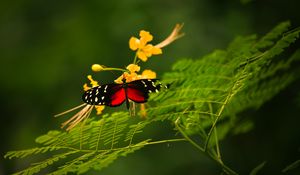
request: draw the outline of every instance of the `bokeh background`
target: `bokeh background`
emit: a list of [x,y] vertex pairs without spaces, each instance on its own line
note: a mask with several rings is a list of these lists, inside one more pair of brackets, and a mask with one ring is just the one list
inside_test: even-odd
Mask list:
[[[237,35],[247,35],[255,33],[263,35],[280,22],[290,20],[295,28],[300,26],[300,15],[299,10],[300,4],[299,0],[202,0],[166,0],[162,1],[152,0],[101,1],[97,0],[88,1],[24,0],[17,0],[11,1],[5,0],[0,2],[0,78],[1,120],[0,133],[1,143],[0,174],[6,175],[21,169],[32,160],[3,160],[3,154],[8,151],[35,147],[34,138],[52,129],[59,129],[60,123],[65,120],[67,116],[53,119],[53,115],[82,103],[81,100],[82,86],[86,81],[86,75],[92,73],[90,69],[91,64],[97,63],[113,67],[124,67],[131,62],[134,54],[128,47],[129,36],[138,36],[139,30],[144,29],[150,31],[154,36],[154,43],[158,43],[168,35],[176,23],[185,23],[184,30],[186,36],[164,49],[163,55],[153,57],[142,67],[157,70],[159,76],[170,69],[172,63],[181,58],[198,58],[216,49],[224,49]],[[299,81],[292,84],[257,111],[250,111],[244,115],[249,115],[255,120],[255,128],[250,133],[230,137],[221,143],[224,161],[232,168],[242,174],[246,174],[257,165],[263,161],[268,161],[261,174],[278,174],[288,164],[298,159],[300,155],[299,108],[300,104]],[[186,143],[159,145],[148,147],[136,153],[120,159],[98,174],[129,174],[133,175],[146,174],[173,174],[220,174],[220,168],[213,162]],[[110,73],[99,73],[93,76],[102,83],[108,83],[117,77]],[[172,126],[161,125],[159,130],[152,129],[151,134],[157,136],[163,135],[172,130]],[[300,46],[298,41],[289,49],[290,53]],[[295,170],[291,173],[297,174],[300,170]]]

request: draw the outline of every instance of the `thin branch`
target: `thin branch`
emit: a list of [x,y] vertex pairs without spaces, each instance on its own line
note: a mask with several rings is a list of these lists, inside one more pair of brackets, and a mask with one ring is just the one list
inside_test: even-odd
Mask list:
[[224,164],[223,163],[222,161],[217,158],[211,153],[204,150],[204,148],[203,148],[195,142],[183,131],[179,125],[179,121],[180,117],[178,117],[175,122],[175,125],[176,127],[186,140],[187,141],[189,142],[199,150],[204,153],[207,153],[208,156],[219,164],[223,169],[226,174],[231,175],[238,175],[238,173],[237,173],[233,170]]
[[220,117],[229,101],[233,96],[233,91],[236,87],[236,86],[240,84],[240,81],[243,77],[244,79],[244,74],[246,66],[243,69],[243,70],[240,77],[235,81],[227,96],[220,109],[213,123],[211,128],[210,129],[208,134],[207,137],[205,144],[204,149],[206,152],[210,139],[210,138],[214,129],[216,126],[217,122],[218,122]]
[[132,144],[133,138],[138,127],[139,127],[140,123],[140,121],[135,128],[132,135],[130,139],[129,146]]
[[181,128],[179,125],[179,121],[180,117],[178,117],[175,122],[175,126],[187,141],[189,142],[198,149],[203,152],[204,152],[204,149],[190,138]]
[[[148,142],[142,144],[138,143],[133,145],[129,145],[125,147],[109,149],[100,149],[95,152],[98,152],[115,151],[126,149],[128,149],[138,147],[152,145],[166,143],[178,142],[187,141],[186,139],[182,138],[178,139],[173,139],[163,140]],[[93,152],[96,150],[85,149],[81,149],[81,150],[74,148],[71,149],[73,150],[77,150],[81,152]]]
[[100,125],[98,137],[97,139],[96,150],[96,152],[99,148],[99,145],[102,132],[103,128],[105,124],[105,121],[103,120],[102,119],[103,123],[102,125],[100,121],[100,123],[101,127]]
[[117,122],[118,124],[117,120],[115,120],[114,131],[113,132],[111,144],[111,151],[113,149],[115,138],[116,131],[117,127]]
[[[219,145],[219,143],[217,131],[217,127],[215,127],[214,132],[216,146],[217,156],[220,162],[222,162],[220,150]],[[210,113],[213,113],[213,108],[211,103],[208,104],[209,106]],[[211,117],[213,121],[213,116],[211,116]]]

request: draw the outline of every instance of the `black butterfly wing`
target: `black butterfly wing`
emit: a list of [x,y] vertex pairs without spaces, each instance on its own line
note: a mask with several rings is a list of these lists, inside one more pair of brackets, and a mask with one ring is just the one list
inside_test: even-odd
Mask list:
[[101,105],[112,106],[112,107],[121,105],[125,100],[126,98],[125,91],[122,85],[123,84],[107,84],[95,87],[94,87],[88,90],[83,94],[82,98],[85,103],[93,105]]
[[155,92],[159,92],[162,86],[158,81],[157,79],[139,79],[141,80],[137,80],[127,83],[127,95],[129,99],[133,101],[138,103],[142,103],[146,102],[149,97],[149,93]]

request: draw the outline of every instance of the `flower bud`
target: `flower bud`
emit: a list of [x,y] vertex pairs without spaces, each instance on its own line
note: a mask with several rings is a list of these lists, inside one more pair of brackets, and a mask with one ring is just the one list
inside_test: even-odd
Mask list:
[[97,64],[93,64],[91,68],[93,70],[91,71],[97,72],[102,71],[104,69],[101,65]]

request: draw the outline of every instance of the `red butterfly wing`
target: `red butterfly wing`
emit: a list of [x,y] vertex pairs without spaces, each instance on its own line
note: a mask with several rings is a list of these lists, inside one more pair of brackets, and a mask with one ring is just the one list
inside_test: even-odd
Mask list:
[[139,79],[141,80],[136,80],[131,82],[127,84],[127,94],[129,99],[133,101],[138,103],[142,103],[146,102],[149,97],[149,93],[155,92],[159,92],[160,89],[162,85],[159,83],[157,83],[157,79]]
[[116,89],[112,95],[110,97],[110,103],[107,105],[114,107],[114,106],[118,106],[122,104],[125,101],[126,97],[124,88],[120,85],[120,87],[116,88]]
[[149,94],[145,93],[142,91],[136,88],[130,87],[130,85],[127,89],[127,95],[129,99],[135,102],[139,103],[143,103],[147,101],[148,95]]
[[118,106],[122,104],[126,98],[124,89],[122,85],[123,84],[116,84],[112,83],[114,84],[106,84],[99,86],[93,88],[89,90],[84,93],[82,98],[85,103],[93,105],[105,105],[115,107],[113,106]]

